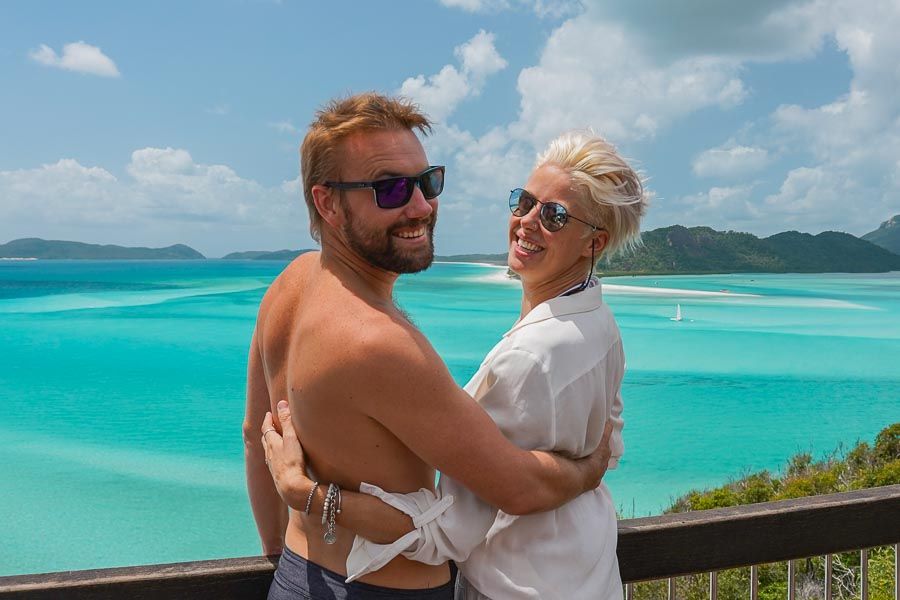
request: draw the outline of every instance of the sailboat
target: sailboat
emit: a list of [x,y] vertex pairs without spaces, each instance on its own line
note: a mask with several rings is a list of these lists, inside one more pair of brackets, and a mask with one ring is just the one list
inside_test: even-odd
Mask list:
[[670,320],[674,321],[679,322],[683,320],[680,304],[676,304],[676,314],[675,316],[670,318]]

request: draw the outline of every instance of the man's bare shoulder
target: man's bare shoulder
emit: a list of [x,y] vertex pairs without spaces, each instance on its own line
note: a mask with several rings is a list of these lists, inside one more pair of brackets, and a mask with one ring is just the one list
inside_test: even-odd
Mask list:
[[260,314],[264,315],[269,311],[272,305],[286,299],[293,298],[298,294],[303,282],[309,278],[314,268],[318,265],[320,253],[317,251],[305,253],[297,257],[275,278],[266,291],[260,305]]
[[320,372],[329,383],[343,390],[349,396],[376,399],[386,395],[407,394],[411,389],[434,388],[437,381],[452,380],[441,358],[423,335],[397,311],[383,311],[368,307],[357,306],[350,309],[346,307],[335,307],[332,318],[328,319],[327,331],[320,331],[320,339],[327,339],[330,357],[319,363],[325,368]]
[[403,360],[407,364],[425,361],[430,364],[439,357],[424,335],[397,310],[384,311],[360,303],[359,306],[335,307],[335,318],[332,322],[334,336],[344,349],[347,359],[354,362],[392,361]]

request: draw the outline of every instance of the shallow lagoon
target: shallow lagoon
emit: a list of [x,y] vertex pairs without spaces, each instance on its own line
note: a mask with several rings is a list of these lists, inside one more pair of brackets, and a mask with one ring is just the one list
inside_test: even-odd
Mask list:
[[[246,351],[260,297],[284,263],[207,261],[189,262],[114,262],[34,261],[0,263],[0,514],[4,515],[5,542],[0,545],[0,574],[176,561],[256,554],[259,549],[244,489],[240,432]],[[749,470],[780,468],[792,453],[809,450],[818,455],[871,438],[900,415],[900,273],[872,275],[732,275],[611,278],[604,280],[606,297],[622,329],[629,366],[624,387],[626,456],[607,479],[623,516],[658,513],[672,497],[691,488],[715,485]],[[482,357],[518,316],[519,289],[496,268],[464,264],[438,264],[425,273],[400,279],[396,299],[427,334],[461,384],[475,371]],[[681,305],[684,319],[673,323],[676,303]]]

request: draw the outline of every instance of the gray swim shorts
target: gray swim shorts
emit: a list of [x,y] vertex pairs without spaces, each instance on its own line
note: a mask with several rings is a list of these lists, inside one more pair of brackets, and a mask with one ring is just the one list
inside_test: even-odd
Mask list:
[[430,600],[452,600],[454,595],[454,579],[439,587],[424,589],[395,589],[371,585],[359,582],[345,583],[345,576],[321,567],[285,548],[282,554],[269,591],[268,600],[386,600],[392,598]]

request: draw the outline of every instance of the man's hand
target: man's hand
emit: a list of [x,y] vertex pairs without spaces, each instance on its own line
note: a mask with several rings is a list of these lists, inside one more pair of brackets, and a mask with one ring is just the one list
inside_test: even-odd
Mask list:
[[585,480],[585,491],[589,491],[594,489],[599,486],[607,470],[611,456],[611,449],[610,445],[611,435],[613,431],[613,424],[611,420],[607,419],[603,435],[597,448],[589,455],[583,458],[581,462],[584,466]]
[[294,429],[288,402],[281,400],[277,406],[282,435],[275,429],[271,412],[267,412],[261,428],[263,445],[267,463],[278,493],[287,505],[296,510],[304,510],[306,499],[314,483],[306,475],[306,462],[302,447]]

